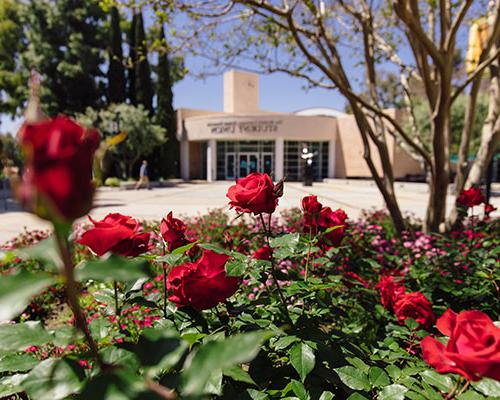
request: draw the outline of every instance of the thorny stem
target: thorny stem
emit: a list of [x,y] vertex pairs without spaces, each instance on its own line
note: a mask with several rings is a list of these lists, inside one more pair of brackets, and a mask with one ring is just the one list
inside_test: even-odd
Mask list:
[[311,250],[312,232],[312,228],[310,228],[309,231],[309,236],[308,251],[306,261],[305,272],[304,276],[304,280],[305,282],[307,281],[308,273],[308,269],[310,257]]
[[[288,311],[287,303],[279,284],[276,274],[275,267],[275,261],[271,250],[270,255],[271,268],[270,272],[272,276],[276,286],[280,299],[284,309],[285,314],[290,323],[292,323],[292,321]],[[270,247],[270,223],[269,225],[269,230],[266,226],[262,213],[259,214],[264,230],[267,245]],[[270,217],[268,221],[270,222]]]
[[464,393],[470,385],[470,381],[467,381],[460,391],[457,393],[456,398],[460,397],[460,395]]
[[118,285],[117,281],[114,281],[113,284],[114,288],[114,292],[115,310],[115,315],[118,321],[118,318],[119,320],[121,310],[119,305],[118,294]]
[[[163,274],[163,310],[164,318],[167,318],[167,279],[166,268],[166,264],[163,260],[162,264]],[[165,243],[163,243],[163,250],[162,254],[164,257],[166,252],[165,247]]]
[[92,355],[102,370],[106,370],[107,366],[103,361],[99,354],[97,346],[90,332],[85,315],[84,314],[80,307],[78,297],[77,283],[74,277],[74,269],[71,257],[68,240],[64,232],[63,232],[55,226],[55,235],[63,263],[63,273],[65,280],[65,286],[69,305],[74,315],[77,328],[82,331],[89,346]]

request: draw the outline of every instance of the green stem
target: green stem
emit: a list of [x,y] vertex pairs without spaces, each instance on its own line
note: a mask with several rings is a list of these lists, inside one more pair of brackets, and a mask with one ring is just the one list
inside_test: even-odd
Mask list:
[[307,254],[305,270],[304,279],[305,283],[307,281],[308,273],[308,269],[310,257],[311,250],[312,234],[312,228],[310,228],[309,233],[308,254],[307,252]]
[[[164,318],[167,318],[167,299],[168,295],[167,290],[167,279],[166,268],[166,264],[163,260],[162,264],[163,274],[163,310]],[[163,243],[163,257],[166,254],[165,243]]]
[[121,311],[119,304],[118,293],[118,285],[117,281],[114,281],[113,284],[114,288],[114,292],[115,310],[115,315],[118,321],[120,317]]
[[63,263],[63,273],[65,281],[65,286],[69,305],[75,318],[75,323],[78,329],[80,329],[84,335],[93,357],[97,362],[101,369],[106,369],[106,365],[99,354],[97,346],[90,332],[85,315],[81,309],[79,303],[79,295],[77,287],[77,283],[74,277],[74,268],[67,238],[66,229],[62,229],[61,227],[55,226],[55,236]]
[[[270,253],[271,270],[270,271],[276,286],[285,314],[290,323],[293,323],[289,314],[286,300],[280,287],[276,274],[275,268],[275,263],[272,251]],[[264,230],[265,234],[266,242],[270,249],[270,225],[268,231],[262,213],[259,214]]]

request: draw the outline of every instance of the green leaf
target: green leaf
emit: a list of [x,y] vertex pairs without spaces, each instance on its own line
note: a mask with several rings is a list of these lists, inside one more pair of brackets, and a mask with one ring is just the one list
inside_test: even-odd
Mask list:
[[291,348],[289,352],[290,361],[292,365],[298,373],[303,383],[308,375],[314,368],[315,364],[315,356],[313,351],[311,347],[304,343],[298,343]]
[[253,389],[247,389],[247,392],[249,396],[250,396],[252,400],[268,400],[269,398],[269,396],[265,393],[260,392],[260,391]]
[[358,369],[351,366],[345,366],[338,368],[334,369],[343,383],[350,388],[356,390],[369,390],[370,388],[369,380],[367,375]]
[[290,386],[295,395],[301,400],[305,400],[309,397],[305,388],[303,384],[300,382],[294,379],[292,379],[291,383],[290,381]]
[[23,389],[27,392],[30,398],[40,400],[56,400],[65,399],[70,395],[77,392],[81,389],[84,376],[82,368],[74,362],[64,359],[48,359],[39,363],[26,377],[22,384]]
[[109,257],[97,260],[89,261],[79,265],[75,270],[76,276],[78,280],[93,280],[109,282],[116,281],[133,281],[140,278],[153,276],[152,275],[149,264],[146,260],[138,259],[139,258],[130,259],[111,254]]
[[358,393],[353,393],[346,399],[349,400],[369,400],[366,397]]
[[23,354],[8,354],[0,357],[0,373],[9,372],[17,372],[28,371],[39,363],[39,360],[31,354],[25,353]]
[[293,343],[299,341],[299,338],[295,336],[291,335],[287,336],[285,336],[280,338],[272,344],[272,346],[276,351],[284,349],[288,347]]
[[408,390],[406,387],[398,384],[395,384],[387,386],[378,394],[377,400],[404,400],[405,396],[405,394]]
[[482,395],[473,390],[467,390],[466,392],[462,393],[458,396],[457,395],[457,400],[480,400],[485,399]]
[[22,381],[26,378],[27,374],[14,374],[16,375],[7,376],[0,379],[0,398],[7,398],[12,395],[23,391],[22,386],[21,388]]
[[116,369],[109,373],[99,375],[93,379],[87,384],[78,398],[78,400],[155,400],[163,398],[153,394],[146,388],[144,377],[138,375],[126,369]]
[[53,336],[44,329],[39,321],[28,321],[28,322],[16,324],[4,324],[0,325],[0,351],[8,352],[21,351],[31,346],[39,346],[53,341]]
[[224,369],[223,372],[224,375],[229,377],[235,381],[241,382],[253,385],[257,386],[256,385],[256,384],[249,374],[238,366],[234,366],[234,367]]
[[187,343],[180,339],[174,330],[162,328],[161,329],[151,328],[147,328],[143,332],[137,344],[133,346],[132,351],[138,357],[141,364],[147,368],[148,376],[153,376],[164,370],[166,370],[177,364],[184,354],[187,347]]
[[332,400],[334,398],[334,394],[332,392],[328,391],[324,391],[321,395],[318,400]]
[[235,277],[241,276],[244,274],[247,266],[246,262],[243,262],[239,260],[229,260],[225,265],[225,270],[227,275],[230,276],[237,276]]
[[300,238],[300,234],[298,233],[291,233],[272,238],[270,240],[270,247],[275,248],[284,248],[295,249],[297,246],[299,242]]
[[61,269],[63,264],[53,235],[47,238],[48,239],[43,240],[32,246],[16,250],[15,252],[20,258],[25,259],[34,259],[39,261],[45,266],[48,271],[57,272]]
[[171,267],[178,265],[180,261],[183,257],[183,254],[167,254],[163,256],[161,256],[156,258],[155,261],[160,262],[164,262],[168,264]]
[[500,397],[500,382],[489,378],[483,378],[481,381],[477,382],[473,382],[472,385],[474,388],[483,394],[487,396]]
[[34,296],[38,294],[48,287],[55,283],[55,277],[44,272],[38,273],[32,273],[27,271],[23,271],[14,275],[0,276],[0,321],[9,320],[19,315],[29,304]]
[[390,381],[388,376],[384,370],[378,367],[371,367],[369,371],[369,378],[370,384],[374,387],[383,387],[389,385]]
[[192,242],[185,245],[177,248],[172,251],[171,254],[177,255],[178,254],[183,254],[188,251],[195,246],[195,245],[199,243],[196,241],[194,242]]
[[424,381],[430,385],[435,387],[443,392],[449,392],[453,386],[453,381],[449,376],[443,375],[431,370],[427,370],[420,373],[420,375]]
[[220,254],[225,254],[231,256],[232,254],[230,251],[223,248],[218,245],[211,244],[207,243],[200,243],[198,246],[203,249],[208,250],[210,250]]
[[118,366],[129,369],[135,371],[139,369],[139,360],[135,354],[127,350],[113,346],[109,346],[104,348],[100,353],[104,362],[109,365]]
[[252,360],[260,350],[262,343],[271,337],[273,333],[269,331],[256,331],[252,332],[235,335],[221,341],[210,341],[200,346],[186,362],[184,370],[182,374],[183,390],[183,394],[188,395],[196,396],[202,394],[206,384],[215,370],[223,370],[242,363]]

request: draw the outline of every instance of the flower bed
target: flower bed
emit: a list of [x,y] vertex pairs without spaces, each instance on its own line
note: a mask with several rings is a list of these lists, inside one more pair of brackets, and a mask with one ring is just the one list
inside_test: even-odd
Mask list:
[[[499,219],[490,219],[491,206],[478,216],[478,205],[485,200],[474,187],[459,198],[465,212],[474,206],[476,213],[467,219],[462,229],[445,235],[427,235],[419,230],[418,221],[407,220],[408,231],[398,238],[385,211],[368,212],[358,221],[350,220],[343,210],[324,207],[315,196],[306,196],[298,209],[284,210],[281,219],[275,218],[286,186],[282,181],[274,184],[268,175],[255,173],[237,181],[228,191],[229,204],[240,215],[232,221],[221,209],[194,219],[181,219],[167,208],[162,221],[144,222],[112,212],[103,219],[73,226],[73,221],[91,210],[93,189],[88,176],[96,135],[61,117],[20,130],[29,168],[16,190],[25,207],[53,224],[54,232],[27,232],[6,245],[0,261],[0,399],[60,400],[65,399],[295,399],[464,400],[500,397],[500,329],[491,321],[499,315]],[[82,172],[74,182],[71,178],[77,170]]]
[[[63,398],[74,392],[97,394],[101,378],[110,385],[118,379],[117,390],[128,398],[143,399],[150,390],[141,378],[156,377],[179,396],[210,394],[221,397],[276,398],[402,398],[419,399],[448,398],[481,398],[499,394],[498,384],[492,378],[482,378],[486,370],[498,371],[498,330],[485,315],[498,316],[498,219],[476,220],[461,231],[445,235],[427,235],[418,230],[399,241],[389,229],[388,216],[380,211],[367,213],[358,221],[348,220],[343,233],[316,225],[321,232],[315,232],[314,218],[298,208],[283,212],[281,221],[271,218],[269,247],[261,218],[248,216],[232,221],[221,209],[197,218],[180,220],[170,215],[160,223],[133,223],[121,250],[129,259],[99,257],[86,245],[76,244],[74,254],[76,271],[95,266],[82,281],[80,301],[91,333],[105,362],[114,366],[98,379],[95,375],[102,370],[90,353],[82,334],[73,331],[74,321],[62,283],[52,284],[29,302],[12,324],[0,324],[0,338],[17,333],[15,342],[0,346],[0,395],[27,393],[32,399]],[[0,268],[3,275],[17,281],[26,273],[51,271],[50,252],[52,244],[47,232],[26,233],[10,243]],[[444,333],[456,347],[457,335],[476,334],[478,340],[487,340],[476,325],[480,319],[496,342],[486,360],[462,360],[442,347]],[[189,368],[203,368],[215,371],[190,391]],[[94,224],[74,227],[74,241],[82,243]],[[286,304],[286,313],[271,272],[271,256],[275,265],[275,275]],[[56,361],[61,363],[61,381],[49,379]],[[443,318],[461,321],[454,330],[442,329]],[[205,261],[213,270],[200,274],[198,270]],[[321,237],[335,232],[335,245]],[[249,332],[260,335],[245,347]],[[442,361],[448,356],[458,367],[452,368]],[[121,385],[135,385],[140,381],[138,393]],[[164,295],[165,270],[167,276],[167,302]],[[188,363],[193,354],[200,366]],[[42,378],[40,388],[29,383]],[[480,310],[486,314],[477,314],[465,310]],[[223,338],[237,339],[232,344]],[[31,245],[26,251],[16,249]]]

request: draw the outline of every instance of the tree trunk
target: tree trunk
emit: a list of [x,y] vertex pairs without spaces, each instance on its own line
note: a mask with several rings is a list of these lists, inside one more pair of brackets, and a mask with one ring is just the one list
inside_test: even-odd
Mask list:
[[[500,139],[500,79],[499,72],[500,56],[489,67],[490,74],[488,114],[482,129],[481,136],[480,145],[474,161],[461,189],[479,185],[484,174],[498,146]],[[462,216],[455,205],[448,219],[447,224],[447,229],[456,229],[460,226]],[[493,46],[492,52],[496,50],[497,46]]]
[[430,183],[430,189],[425,228],[426,232],[439,232],[441,224],[445,222],[446,214],[446,200],[449,182],[450,172],[450,137],[451,89],[451,80],[446,75],[451,76],[452,70],[451,62],[441,74],[440,91],[440,95],[436,110],[433,114],[432,123],[432,142],[434,167]]

